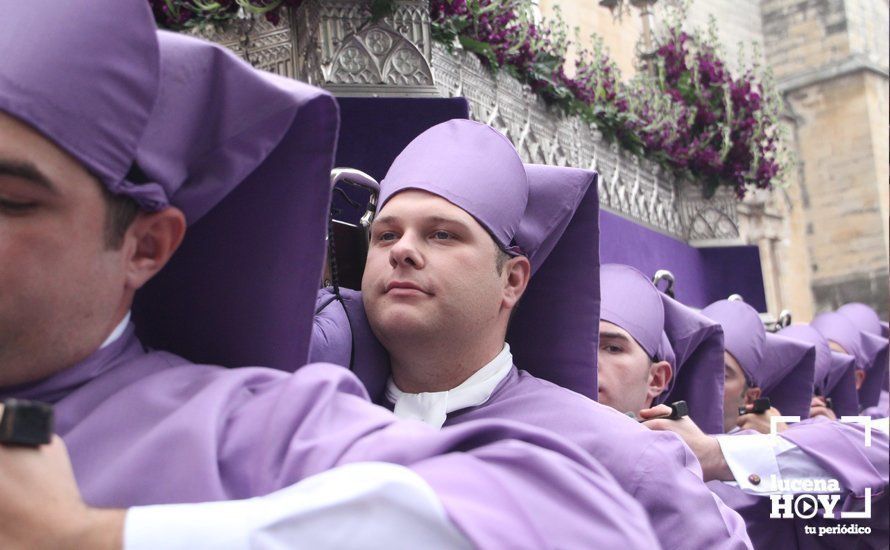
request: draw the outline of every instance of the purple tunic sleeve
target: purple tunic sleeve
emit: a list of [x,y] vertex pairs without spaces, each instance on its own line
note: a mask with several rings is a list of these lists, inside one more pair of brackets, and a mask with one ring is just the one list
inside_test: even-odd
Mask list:
[[687,447],[674,433],[654,432],[615,410],[595,402],[581,395],[514,369],[484,405],[450,415],[445,426],[466,425],[480,419],[504,419],[546,429],[577,444],[606,469],[645,510],[662,547],[672,549],[695,548],[723,549],[750,548],[750,543],[742,518],[712,494],[703,481],[699,462]]
[[224,471],[249,462],[253,467],[242,470],[249,494],[262,494],[341,464],[370,461],[383,461],[408,466],[424,478],[436,491],[454,523],[479,547],[612,547],[655,548],[659,547],[642,508],[620,488],[611,475],[579,448],[544,431],[510,422],[491,421],[474,423],[438,431],[420,423],[395,421],[389,411],[369,404],[360,382],[345,370],[324,365],[309,365],[299,370],[287,381],[253,389],[253,395],[232,410],[221,438],[220,466]]
[[865,428],[861,425],[829,420],[823,417],[818,417],[793,424],[781,436],[796,445],[836,479],[844,490],[843,510],[861,510],[864,504],[865,489],[870,487],[873,502],[886,491],[888,483],[888,453],[890,449],[887,435],[875,429],[871,429],[871,446],[865,447]]
[[637,468],[639,479],[638,488],[634,494],[636,499],[643,504],[653,521],[662,545],[666,548],[689,548],[730,549],[751,547],[744,520],[741,516],[728,506],[703,483],[700,464],[692,452],[675,434],[664,432],[653,434],[659,436],[641,454]]
[[[846,424],[818,417],[791,425],[781,436],[795,444],[838,481],[842,488],[842,501],[834,510],[835,515],[842,511],[861,511],[864,507],[865,488],[871,488],[871,518],[848,520],[823,518],[821,514],[812,519],[790,518],[770,518],[772,509],[770,497],[746,494],[736,487],[720,482],[708,483],[714,491],[745,518],[749,533],[756,549],[791,548],[873,548],[886,547],[888,532],[888,504],[887,491],[888,451],[887,436],[873,429],[871,447],[864,446],[864,427],[853,424]],[[835,528],[850,523],[868,527],[872,532],[863,535],[813,534],[821,528]]]
[[887,390],[882,390],[879,397],[877,405],[865,409],[860,413],[865,416],[870,416],[875,419],[886,418],[890,415],[890,395]]
[[343,366],[349,366],[351,343],[351,334],[347,317],[342,304],[337,300],[332,292],[326,289],[320,289],[317,295],[312,333],[309,350],[309,363],[325,362]]

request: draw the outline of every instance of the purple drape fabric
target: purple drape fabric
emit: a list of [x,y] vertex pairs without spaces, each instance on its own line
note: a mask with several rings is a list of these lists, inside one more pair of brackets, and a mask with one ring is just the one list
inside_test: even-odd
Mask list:
[[650,277],[659,269],[669,269],[676,277],[676,296],[679,301],[693,307],[702,308],[711,303],[735,293],[742,295],[749,304],[759,311],[767,311],[759,253],[757,246],[741,246],[696,248],[682,241],[663,234],[609,211],[603,210],[600,215],[601,262],[631,265]]
[[53,403],[56,416],[56,431],[67,444],[78,484],[86,502],[94,506],[115,507],[165,503],[213,501],[262,495],[339,465],[364,461],[382,461],[408,466],[424,478],[434,490],[451,519],[478,547],[518,546],[547,542],[561,548],[588,544],[648,548],[658,546],[642,508],[618,486],[611,475],[579,448],[535,427],[489,420],[440,431],[417,422],[398,421],[385,409],[372,405],[359,381],[344,368],[322,364],[309,365],[292,374],[264,368],[227,369],[195,364],[167,352],[146,352],[130,326],[122,338],[63,373],[25,387],[0,389],[0,398],[14,396]]

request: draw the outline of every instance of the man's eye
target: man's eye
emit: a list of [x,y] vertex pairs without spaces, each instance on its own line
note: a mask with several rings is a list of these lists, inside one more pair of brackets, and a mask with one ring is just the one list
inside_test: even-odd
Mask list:
[[433,232],[432,237],[437,240],[447,240],[452,238],[452,234],[446,231],[442,230],[438,230],[438,231]]
[[623,351],[621,347],[616,345],[611,344],[607,344],[603,346],[604,350],[610,353],[619,353]]
[[391,241],[395,240],[396,236],[394,232],[389,231],[385,231],[378,234],[375,240],[382,241]]
[[0,210],[15,214],[18,213],[24,213],[36,207],[38,204],[31,202],[15,202],[4,200],[0,200]]

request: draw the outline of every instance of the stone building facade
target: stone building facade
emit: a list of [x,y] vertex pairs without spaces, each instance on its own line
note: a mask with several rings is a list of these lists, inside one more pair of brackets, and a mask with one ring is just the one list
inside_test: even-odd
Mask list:
[[828,309],[849,301],[865,301],[880,311],[886,320],[888,311],[888,155],[888,4],[886,0],[763,0],[761,4],[765,46],[764,50],[794,122],[796,147],[800,163],[795,190],[796,222],[802,226],[810,264],[794,266],[798,270],[808,272],[816,311]]
[[[547,107],[530,89],[504,74],[492,75],[470,54],[452,55],[430,40],[427,0],[398,0],[396,14],[377,24],[367,24],[367,4],[360,0],[306,0],[302,8],[275,26],[259,18],[223,32],[209,30],[207,37],[221,42],[258,67],[326,87],[341,96],[465,96],[470,102],[472,117],[494,125],[511,137],[526,160],[589,167],[601,171],[601,206],[694,246],[752,244],[759,247],[769,314],[775,316],[789,308],[797,321],[808,321],[815,313],[854,300],[870,303],[887,318],[888,282],[888,17],[887,0],[692,0],[684,20],[688,27],[704,28],[715,17],[728,63],[735,64],[741,43],[750,61],[755,42],[762,45],[757,58],[773,67],[787,107],[785,120],[799,161],[783,186],[772,193],[753,193],[740,205],[724,187],[713,199],[703,201],[689,182],[679,182],[645,159],[640,159],[603,140],[594,127]],[[657,32],[664,23],[666,9],[685,0],[536,0],[542,16],[552,15],[557,3],[567,24],[579,27],[580,36],[599,35],[626,77],[635,71],[639,44],[646,28]],[[644,20],[639,6],[652,5],[651,15]],[[603,4],[623,4],[620,15]]]
[[[797,321],[809,321],[815,314],[849,301],[867,302],[888,318],[888,245],[888,189],[888,123],[888,0],[693,0],[684,19],[686,26],[704,28],[711,17],[715,18],[728,63],[735,64],[741,43],[750,61],[759,44],[759,58],[772,69],[786,105],[786,123],[797,161],[784,186],[770,194],[752,193],[739,208],[739,231],[746,243],[759,245],[770,314],[789,308]],[[582,37],[596,32],[603,40],[627,77],[635,70],[634,58],[644,29],[640,10],[627,0],[622,16],[592,0],[539,0],[542,15],[551,14],[557,3],[569,25],[579,25]],[[665,17],[664,8],[679,0],[657,0],[649,24],[656,32]]]

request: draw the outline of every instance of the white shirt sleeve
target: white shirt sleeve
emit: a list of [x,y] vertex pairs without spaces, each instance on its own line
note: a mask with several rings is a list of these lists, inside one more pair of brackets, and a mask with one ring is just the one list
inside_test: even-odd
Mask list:
[[[765,496],[772,494],[785,494],[792,491],[785,491],[781,483],[783,479],[805,480],[832,479],[833,476],[793,443],[777,435],[765,434],[747,434],[743,435],[716,435],[727,464],[733,475],[734,481],[728,483],[737,485],[743,491],[749,494]],[[819,493],[819,490],[808,490],[807,493]]]
[[125,523],[124,550],[158,549],[181,550],[198,548],[283,550],[295,548],[332,549],[471,548],[470,543],[451,522],[432,488],[419,476],[408,468],[392,464],[368,462],[343,466],[306,479],[296,484],[263,497],[233,501],[136,507],[128,510]]

